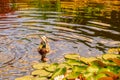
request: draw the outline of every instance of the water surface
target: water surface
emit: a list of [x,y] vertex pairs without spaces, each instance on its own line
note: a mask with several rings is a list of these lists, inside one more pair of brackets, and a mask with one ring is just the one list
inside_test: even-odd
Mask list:
[[49,55],[47,57],[53,62],[59,61],[63,59],[63,55],[65,54],[72,53],[77,53],[83,56],[89,57],[90,56],[97,56],[102,54],[106,52],[109,48],[118,47],[120,46],[120,24],[119,26],[120,18],[120,10],[119,12],[120,3],[118,2],[113,2],[115,1],[101,3],[95,2],[84,2],[84,4],[80,4],[83,6],[77,6],[80,5],[73,2],[60,2],[49,2],[49,5],[38,2],[36,4],[35,0],[34,2],[24,3],[10,3],[15,6],[11,8],[15,8],[14,9],[9,11],[10,12],[2,12],[0,15],[0,68],[0,80],[14,80],[15,77],[24,76],[22,75],[30,74],[31,69],[32,71],[31,65],[40,61],[41,56],[38,54],[37,49],[38,45],[40,42],[40,36],[47,36],[49,40],[51,51]]

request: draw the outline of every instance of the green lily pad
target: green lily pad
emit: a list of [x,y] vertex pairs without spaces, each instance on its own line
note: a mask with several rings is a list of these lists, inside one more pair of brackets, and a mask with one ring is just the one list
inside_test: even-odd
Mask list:
[[67,59],[72,59],[79,60],[80,59],[80,55],[76,54],[68,54],[64,56],[66,60]]
[[85,79],[87,80],[95,80],[95,77],[93,76],[89,76],[89,77]]
[[95,73],[86,72],[82,75],[87,79],[85,80],[90,80],[91,75],[93,78],[94,74]]
[[94,61],[93,61],[89,64],[97,66],[101,68],[102,68],[106,66],[101,60],[96,60]]
[[34,79],[33,76],[24,76],[22,77],[14,79],[16,80],[33,80]]
[[[49,77],[49,80],[54,80],[56,78],[60,78],[61,76],[65,78],[62,80],[74,80],[79,77],[79,78],[83,79],[81,77],[85,78],[85,80],[113,80],[113,77],[116,80],[119,78],[120,78],[120,59],[118,55],[116,54],[112,54],[108,53],[110,54],[103,54],[103,55],[99,57],[101,58],[91,57],[87,57],[89,58],[83,57],[79,58],[80,56],[79,57],[77,56],[78,54],[77,55],[73,54],[65,55],[65,62],[61,63],[55,63],[49,64],[45,63],[41,63],[34,65],[33,66],[34,69],[38,69],[34,71],[30,74],[33,76],[25,76],[20,78],[16,78],[15,80],[48,80]],[[34,76],[35,74],[36,76],[35,78]],[[74,57],[70,56],[73,55]]]
[[43,76],[47,76],[51,73],[45,70],[36,70],[31,73],[32,75]]
[[118,65],[111,60],[104,60],[102,61],[105,65],[110,66],[116,66]]
[[79,66],[84,64],[79,61],[75,60],[70,59],[72,60],[68,60],[64,63],[66,63],[72,66],[78,65]]
[[107,71],[112,71],[108,68],[102,68],[97,72],[100,73]]
[[62,68],[66,67],[68,69],[72,68],[71,67],[69,64],[65,63],[60,63],[57,68]]
[[45,63],[39,63],[32,66],[34,69],[42,69],[49,66],[49,64]]
[[66,70],[66,68],[60,68],[56,69],[55,73],[54,71],[52,77],[51,78],[53,79],[58,76],[63,75],[65,74]]
[[87,73],[88,72],[94,73],[99,71],[99,67],[95,66],[91,66],[87,67],[86,71],[87,69]]
[[48,67],[45,68],[46,71],[53,72],[55,71],[58,65],[57,63],[54,63],[52,64]]
[[70,72],[66,78],[69,80],[75,80],[75,78],[76,78],[81,74],[78,72],[71,72],[71,74]]
[[77,72],[82,73],[86,71],[87,67],[88,66],[75,66],[72,68],[73,72]]
[[103,77],[107,77],[107,75],[103,73],[99,73],[101,74],[97,74],[95,77],[95,80],[97,80]]

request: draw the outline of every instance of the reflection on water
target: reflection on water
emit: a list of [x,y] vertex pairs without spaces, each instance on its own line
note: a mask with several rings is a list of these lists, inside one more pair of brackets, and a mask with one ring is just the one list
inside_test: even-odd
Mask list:
[[[40,42],[40,36],[44,35],[48,37],[50,42],[51,50],[50,54],[48,56],[51,60],[52,62],[59,61],[61,57],[62,58],[64,54],[71,53],[78,53],[83,56],[96,56],[106,52],[108,48],[115,47],[119,47],[120,45],[120,12],[119,10],[120,6],[120,2],[114,2],[114,1],[98,3],[99,2],[84,2],[81,4],[78,2],[61,2],[58,0],[58,2],[50,1],[45,2],[39,1],[35,0],[37,1],[32,1],[28,3],[18,3],[14,4],[14,8],[17,8],[17,10],[11,13],[11,11],[7,12],[4,12],[5,15],[0,15],[0,68],[0,80],[14,80],[15,77],[21,76],[27,74],[32,70],[31,68],[31,64],[33,64],[40,60],[40,56],[37,51],[37,47]],[[6,11],[6,8],[2,7],[4,8],[0,8],[1,9],[5,9]],[[13,5],[11,2],[10,5]],[[7,5],[9,4],[4,4]]]

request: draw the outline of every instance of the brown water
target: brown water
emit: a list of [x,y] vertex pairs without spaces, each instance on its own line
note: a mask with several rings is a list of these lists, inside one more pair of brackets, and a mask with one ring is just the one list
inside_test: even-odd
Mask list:
[[[31,65],[40,61],[40,56],[37,51],[38,44],[40,43],[40,36],[44,36],[43,35],[48,37],[51,48],[51,52],[50,53],[47,57],[53,62],[59,61],[63,59],[63,55],[65,54],[72,53],[77,53],[83,56],[88,56],[86,57],[100,55],[104,53],[110,48],[115,47],[119,47],[120,45],[120,14],[119,10],[120,5],[119,2],[115,3],[111,2],[99,3],[95,5],[93,2],[84,4],[83,7],[75,8],[70,7],[74,5],[73,1],[72,3],[66,2],[61,3],[61,6],[58,5],[58,3],[51,3],[51,5],[44,5],[44,7],[41,7],[42,4],[34,2],[35,3],[18,3],[14,4],[17,10],[11,11],[5,13],[0,15],[0,68],[0,80],[14,80],[15,77],[24,76],[22,75],[30,74],[31,69],[32,71]],[[65,7],[68,5],[69,4],[69,7]],[[55,6],[57,5],[58,7]]]

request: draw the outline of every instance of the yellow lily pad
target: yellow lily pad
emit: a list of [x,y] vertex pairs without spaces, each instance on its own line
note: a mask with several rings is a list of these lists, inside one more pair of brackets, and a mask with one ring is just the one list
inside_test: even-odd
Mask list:
[[79,65],[78,66],[82,65],[83,64],[79,61],[70,59],[65,62],[65,63],[71,66]]
[[17,78],[14,80],[33,80],[33,76],[22,76],[24,77]]
[[67,59],[72,59],[79,60],[80,59],[80,55],[78,54],[68,54],[64,56],[66,60]]
[[120,48],[112,48],[108,50],[107,53],[115,54],[119,54],[120,50]]
[[36,77],[32,80],[47,80],[47,77]]
[[89,64],[94,61],[98,59],[94,57],[87,57],[89,58],[83,57],[81,57],[80,60],[81,61],[87,64]]
[[55,63],[53,64],[52,64],[48,67],[45,68],[45,70],[51,72],[55,71],[58,65],[59,64]]
[[47,76],[51,73],[46,71],[46,70],[36,70],[31,73],[33,75],[43,76]]
[[120,55],[114,54],[107,53],[109,54],[104,54],[102,55],[103,59],[107,60],[116,58]]
[[39,63],[32,66],[34,69],[42,69],[49,66],[49,64],[45,63]]

